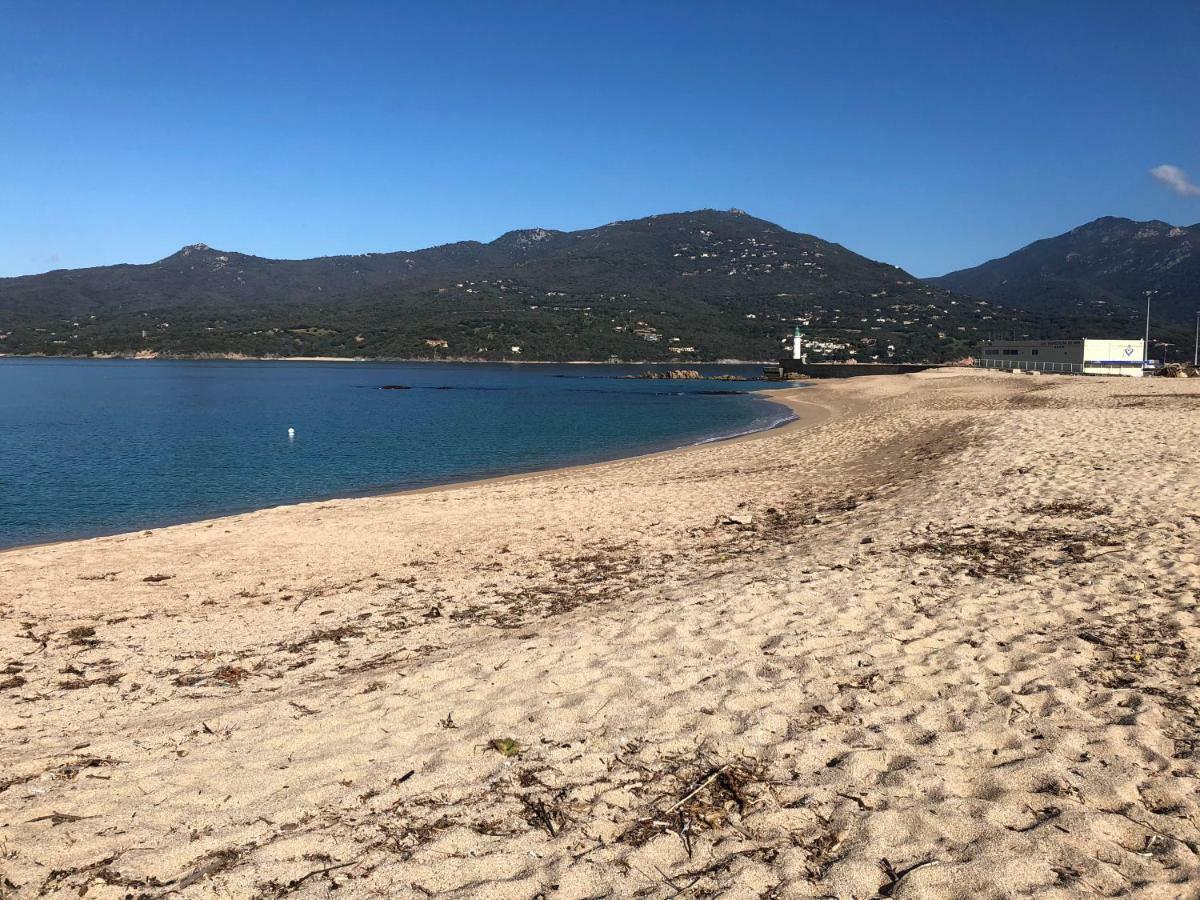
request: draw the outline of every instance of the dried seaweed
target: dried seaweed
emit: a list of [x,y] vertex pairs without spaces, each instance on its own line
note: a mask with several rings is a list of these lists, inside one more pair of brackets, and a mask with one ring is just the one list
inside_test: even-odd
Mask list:
[[1174,757],[1178,759],[1197,758],[1197,737],[1200,733],[1200,699],[1194,687],[1194,658],[1170,615],[1157,615],[1151,606],[1143,605],[1128,612],[1099,612],[1076,633],[1080,639],[1094,646],[1098,652],[1096,660],[1081,673],[1086,679],[1109,688],[1128,689],[1153,697],[1166,714],[1166,729],[1174,743]]
[[283,645],[282,648],[292,653],[297,653],[318,643],[325,642],[340,643],[348,638],[361,637],[365,632],[358,626],[344,625],[335,628],[315,630],[307,636],[297,641]]
[[1024,513],[1037,515],[1075,518],[1083,519],[1112,514],[1112,506],[1095,501],[1061,499],[1050,501],[1040,501],[1028,504],[1022,509]]
[[646,812],[620,834],[620,841],[640,846],[660,834],[678,834],[690,854],[696,833],[726,827],[742,814],[751,800],[750,796],[761,777],[761,767],[755,760],[741,757],[724,761],[713,759],[699,749],[694,755],[673,755],[639,767],[646,785],[659,791]]
[[979,527],[969,525],[939,532],[919,543],[907,545],[901,548],[905,553],[935,555],[947,560],[952,571],[963,571],[974,577],[996,577],[1012,580],[1064,562],[1087,562],[1091,548],[1121,546],[1114,531],[1099,529],[1084,533],[1069,528],[1037,526],[1025,530],[998,526]]

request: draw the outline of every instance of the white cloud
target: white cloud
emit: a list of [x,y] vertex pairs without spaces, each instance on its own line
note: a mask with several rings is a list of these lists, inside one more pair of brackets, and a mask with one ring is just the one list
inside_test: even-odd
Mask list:
[[1182,196],[1200,196],[1200,187],[1189,180],[1186,173],[1181,169],[1172,165],[1164,164],[1151,169],[1149,174],[1176,193]]

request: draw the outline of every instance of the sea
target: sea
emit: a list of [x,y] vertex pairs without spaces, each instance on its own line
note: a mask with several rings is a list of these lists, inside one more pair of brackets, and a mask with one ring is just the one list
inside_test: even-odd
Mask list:
[[[787,408],[769,400],[776,383],[750,381],[630,379],[656,367],[641,365],[603,365],[254,361],[80,360],[0,357],[0,547],[134,531],[296,502],[374,494],[613,459],[727,438],[777,426],[793,417]],[[761,366],[693,366],[706,374],[761,375]]]

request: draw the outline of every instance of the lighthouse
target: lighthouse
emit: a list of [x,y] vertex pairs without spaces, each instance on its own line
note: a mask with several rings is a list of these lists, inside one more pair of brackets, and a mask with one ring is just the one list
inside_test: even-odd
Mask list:
[[799,360],[803,365],[806,361],[803,345],[803,335],[799,326],[795,326],[793,341],[793,360]]

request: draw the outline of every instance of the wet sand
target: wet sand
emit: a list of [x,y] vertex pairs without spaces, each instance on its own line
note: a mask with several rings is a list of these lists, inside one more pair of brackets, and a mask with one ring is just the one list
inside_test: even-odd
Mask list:
[[823,897],[1194,896],[1200,888],[1197,774],[1200,500],[1200,389],[1190,380],[1139,381],[938,371],[817,385],[794,393],[803,421],[762,435],[641,458],[405,494],[297,505],[141,533],[0,552],[0,896],[379,897]]

